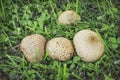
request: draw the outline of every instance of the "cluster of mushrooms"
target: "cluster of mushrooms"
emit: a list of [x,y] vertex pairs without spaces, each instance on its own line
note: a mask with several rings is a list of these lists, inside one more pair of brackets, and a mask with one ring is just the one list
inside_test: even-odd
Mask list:
[[[86,62],[94,62],[100,58],[103,55],[104,51],[104,46],[101,40],[97,34],[96,32],[89,30],[85,29],[80,31],[75,34],[73,40],[73,45],[71,41],[66,38],[62,37],[57,37],[52,39],[47,42],[46,41],[45,37],[39,34],[33,34],[26,37],[21,41],[20,48],[23,53],[28,61],[32,62],[41,61],[43,58],[45,54],[45,52],[47,52],[49,57],[51,57],[53,59],[60,61],[66,61],[73,57],[74,50],[74,46],[77,54],[80,58],[82,60]],[[64,12],[58,17],[58,22],[61,24],[74,24],[76,20],[81,20],[80,16],[75,13],[74,11],[69,10]]]

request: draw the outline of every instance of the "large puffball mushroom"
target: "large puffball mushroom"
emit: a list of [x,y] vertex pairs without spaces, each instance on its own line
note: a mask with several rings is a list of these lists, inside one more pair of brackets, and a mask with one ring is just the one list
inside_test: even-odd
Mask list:
[[32,62],[41,61],[44,55],[44,51],[45,53],[44,49],[46,40],[42,35],[37,34],[34,34],[30,35],[26,37],[21,41],[20,48],[23,53],[28,61]]
[[77,33],[75,35],[73,39],[74,44],[76,51],[78,55],[81,59],[82,60],[86,62],[93,62],[97,60],[103,55],[104,51],[104,46],[101,40],[97,34],[98,33],[93,32],[95,31],[87,30],[82,30]]
[[81,17],[75,13],[75,12],[71,10],[66,10],[68,11],[65,11],[61,14],[60,15],[58,18],[58,23],[63,24],[74,24],[76,20],[77,21],[80,21],[81,19]]
[[52,58],[53,59],[55,59],[59,61],[65,61],[69,59],[73,56],[74,49],[72,44],[71,41],[63,37],[56,37],[58,38],[54,38],[48,41],[46,45],[46,51],[48,52],[48,56]]

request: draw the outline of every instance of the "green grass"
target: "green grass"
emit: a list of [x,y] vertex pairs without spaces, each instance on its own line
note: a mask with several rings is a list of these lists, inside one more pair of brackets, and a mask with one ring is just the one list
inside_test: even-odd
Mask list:
[[[65,0],[0,0],[0,80],[120,80],[120,12],[120,1],[118,0]],[[47,52],[46,51],[46,55],[43,60],[44,61],[39,62],[31,63],[27,61],[22,53],[19,49],[18,46],[22,39],[23,38],[28,35],[37,33],[40,34],[44,35],[47,40],[49,40],[52,38],[60,36],[66,37],[72,41],[74,34],[83,29],[90,29],[97,32],[103,42],[105,46],[105,51],[103,56],[98,61],[91,63],[87,63],[82,61],[76,54],[76,51],[73,58],[65,62],[61,62],[54,60],[53,60],[47,56]],[[76,11],[76,13],[80,15],[82,19],[82,21],[74,25],[63,25],[57,24],[57,19],[60,14],[66,10],[72,10]]]

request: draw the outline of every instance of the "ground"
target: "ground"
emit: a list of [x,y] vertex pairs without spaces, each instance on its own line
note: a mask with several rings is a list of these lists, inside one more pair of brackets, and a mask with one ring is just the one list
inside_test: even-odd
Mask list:
[[[0,0],[0,80],[120,80],[120,1],[118,0]],[[35,33],[43,35],[47,40],[47,41],[55,37],[56,37],[60,36],[65,37],[72,41],[73,41],[74,34],[78,32],[79,31],[85,29],[90,29],[98,33],[99,34],[105,46],[105,49],[104,54],[98,61],[91,63],[87,63],[81,60],[76,54],[76,52],[74,52],[74,56],[69,60],[65,62],[62,62],[54,60],[50,58],[46,55],[42,61],[33,63],[28,62],[22,53],[19,48],[19,45],[22,39],[26,36],[31,34],[35,34]],[[81,21],[77,22],[73,25],[61,25],[57,23],[58,16],[65,10],[72,10],[79,14],[81,17]]]

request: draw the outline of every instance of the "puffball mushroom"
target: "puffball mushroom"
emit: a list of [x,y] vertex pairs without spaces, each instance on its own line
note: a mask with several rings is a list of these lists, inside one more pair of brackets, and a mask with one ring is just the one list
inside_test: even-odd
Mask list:
[[97,34],[98,33],[93,32],[95,31],[87,30],[82,30],[77,33],[75,35],[73,39],[74,44],[76,51],[78,55],[83,61],[88,62],[93,62],[97,60],[103,55],[104,51],[104,46],[101,40]]
[[66,10],[68,11],[64,11],[58,18],[58,23],[63,24],[74,24],[76,20],[81,20],[81,17],[75,13],[75,12],[71,10]]
[[46,39],[41,35],[37,34],[34,34],[30,35],[26,37],[21,41],[20,48],[23,53],[28,61],[32,62],[41,61],[44,55],[44,50]]
[[74,49],[72,44],[71,41],[63,37],[56,37],[58,38],[54,38],[48,41],[48,43],[46,45],[46,51],[48,51],[48,56],[52,58],[53,59],[55,59],[59,61],[65,61],[69,59],[73,56]]

